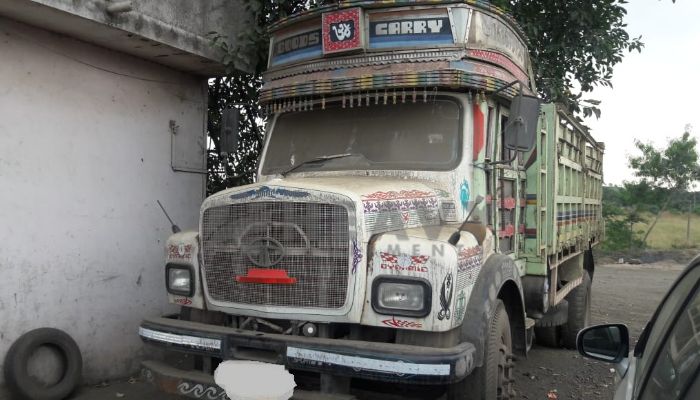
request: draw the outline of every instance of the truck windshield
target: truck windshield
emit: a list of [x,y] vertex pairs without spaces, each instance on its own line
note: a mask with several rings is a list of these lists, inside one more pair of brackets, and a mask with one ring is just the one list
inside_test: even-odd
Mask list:
[[[309,111],[282,113],[277,119],[271,134],[262,170],[263,175],[281,173],[294,167],[295,172],[368,169],[433,170],[446,170],[457,166],[460,154],[460,133],[461,107],[455,100],[440,97],[424,103],[422,99],[401,101],[397,99],[398,104],[346,107],[336,104],[328,104],[325,110],[317,109]],[[353,155],[346,157],[333,157],[317,160],[324,157],[338,154]]]

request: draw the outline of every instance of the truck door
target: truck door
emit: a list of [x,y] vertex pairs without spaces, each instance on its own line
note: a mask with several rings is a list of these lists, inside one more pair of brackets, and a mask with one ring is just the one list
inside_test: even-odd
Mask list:
[[508,121],[508,109],[502,106],[497,106],[492,112],[496,115],[490,116],[494,121],[488,120],[493,128],[489,136],[494,139],[493,160],[497,162],[487,174],[487,188],[490,202],[487,206],[489,213],[491,228],[496,234],[496,247],[502,254],[511,254],[517,259],[524,243],[524,216],[526,177],[524,166],[526,162],[526,155],[507,149],[503,146],[504,129]]

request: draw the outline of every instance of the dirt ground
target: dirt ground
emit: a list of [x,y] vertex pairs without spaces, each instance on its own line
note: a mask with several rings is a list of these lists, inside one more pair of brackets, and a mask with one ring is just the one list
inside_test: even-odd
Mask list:
[[[659,302],[684,265],[673,262],[658,262],[653,264],[632,265],[601,265],[596,270],[593,283],[592,318],[594,324],[612,322],[621,322],[628,325],[634,343]],[[556,398],[560,400],[578,399],[595,400],[611,399],[614,392],[614,374],[610,371],[611,365],[583,359],[574,350],[556,350],[535,346],[526,360],[518,360],[516,364],[516,387],[518,399],[547,400],[550,392],[556,390]],[[155,391],[150,385],[131,380],[133,382],[115,382],[103,387],[85,387],[70,400],[109,400],[113,399],[158,400],[177,400],[183,398],[164,395]],[[9,396],[0,394],[0,400],[12,400]]]
[[[596,268],[592,289],[592,324],[625,323],[629,327],[632,345],[636,341],[661,299],[684,266],[673,262],[658,262],[653,264],[632,265],[603,265]],[[593,400],[612,399],[614,392],[614,373],[610,371],[611,365],[582,358],[575,350],[552,349],[535,346],[528,356],[528,360],[519,360],[516,365],[516,387],[518,398],[544,400],[550,392],[555,390],[558,400],[580,399]]]

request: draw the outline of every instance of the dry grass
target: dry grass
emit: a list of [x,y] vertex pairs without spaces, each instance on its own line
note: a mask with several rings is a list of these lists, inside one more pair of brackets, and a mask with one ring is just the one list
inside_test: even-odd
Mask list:
[[[665,250],[677,248],[700,247],[700,217],[696,214],[692,216],[691,220],[690,243],[688,244],[686,240],[687,214],[674,214],[667,212],[662,215],[654,229],[650,235],[647,242],[649,248]],[[646,231],[647,225],[653,221],[654,215],[649,215],[646,223],[635,224],[635,230],[639,230]]]

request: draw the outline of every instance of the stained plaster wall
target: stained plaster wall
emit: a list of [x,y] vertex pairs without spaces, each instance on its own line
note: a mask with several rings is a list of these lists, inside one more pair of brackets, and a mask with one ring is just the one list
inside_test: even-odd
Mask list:
[[[163,244],[171,231],[156,202],[157,198],[165,204],[171,216],[184,228],[196,227],[199,207],[203,198],[204,174],[175,172],[171,164],[171,146],[174,142],[177,160],[191,169],[203,168],[206,108],[206,88],[204,79],[172,70],[167,67],[85,43],[0,17],[0,364],[9,347],[22,333],[38,327],[56,327],[71,334],[83,353],[85,378],[88,382],[122,376],[136,371],[143,349],[136,331],[142,316],[155,316],[169,310],[164,289]],[[177,135],[172,135],[171,125],[177,127]]]

